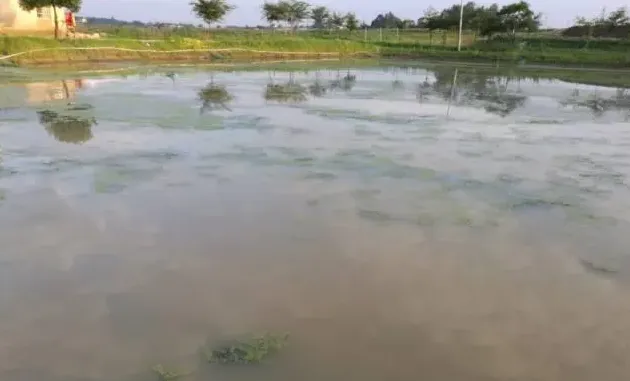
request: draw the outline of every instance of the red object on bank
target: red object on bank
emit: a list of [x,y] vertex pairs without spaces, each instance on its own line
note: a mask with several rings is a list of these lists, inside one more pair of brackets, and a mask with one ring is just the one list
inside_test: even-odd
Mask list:
[[74,27],[74,16],[72,12],[67,12],[66,17],[66,25],[69,27]]

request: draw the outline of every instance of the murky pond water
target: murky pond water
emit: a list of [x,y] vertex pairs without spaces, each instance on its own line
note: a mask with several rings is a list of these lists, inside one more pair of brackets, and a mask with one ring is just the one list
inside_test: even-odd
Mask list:
[[[629,380],[630,368],[630,91],[614,86],[615,73],[600,74],[608,86],[585,85],[560,75],[439,66],[407,68],[388,66],[318,70],[218,72],[182,70],[47,81],[13,83],[0,87],[0,381],[122,381],[155,379],[148,369],[158,363],[185,370],[201,369],[190,380],[599,380]],[[199,365],[199,346],[235,334],[264,331],[291,332],[289,347],[268,362],[252,367]]]

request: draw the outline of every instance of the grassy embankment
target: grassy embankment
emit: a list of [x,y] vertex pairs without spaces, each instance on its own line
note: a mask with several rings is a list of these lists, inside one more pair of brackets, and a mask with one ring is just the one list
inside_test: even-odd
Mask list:
[[62,40],[57,41],[52,38],[7,36],[0,38],[0,53],[6,56],[23,52],[29,53],[14,56],[0,63],[18,65],[29,65],[89,61],[109,61],[132,60],[165,61],[202,61],[222,59],[250,59],[254,58],[269,59],[290,58],[294,59],[317,58],[331,58],[353,56],[368,56],[377,54],[378,50],[376,46],[356,41],[313,38],[309,36],[292,36],[283,34],[266,36],[254,35],[242,36],[237,39],[230,36],[213,35],[210,39],[197,39],[178,36],[164,39],[141,40],[137,39],[116,38]]
[[[366,56],[392,58],[432,59],[449,60],[470,60],[488,62],[592,66],[619,68],[630,68],[630,40],[597,40],[565,39],[553,36],[520,37],[516,43],[510,40],[479,41],[472,35],[466,34],[462,51],[458,52],[455,47],[457,40],[455,33],[438,33],[431,35],[423,31],[386,32],[382,36],[380,31],[337,32],[300,32],[296,35],[280,32],[250,30],[234,31],[226,30],[214,31],[210,34],[194,32],[164,34],[160,33],[149,33],[131,29],[107,34],[107,38],[67,40],[56,41],[50,38],[7,36],[0,38],[0,51],[5,55],[28,51],[32,52],[3,61],[19,65],[90,61],[143,60],[177,61],[231,59],[328,58]],[[96,49],[92,48],[117,48],[113,49]],[[220,49],[245,49],[241,50],[224,50]]]
[[619,41],[618,45],[611,49],[579,48],[580,43],[570,44],[560,47],[558,41],[550,39],[538,39],[531,41],[522,41],[516,48],[513,43],[501,42],[477,43],[466,46],[459,52],[453,47],[432,47],[420,44],[408,43],[383,43],[379,52],[381,57],[414,58],[430,58],[446,60],[458,60],[492,62],[556,65],[588,67],[630,68],[630,44]]

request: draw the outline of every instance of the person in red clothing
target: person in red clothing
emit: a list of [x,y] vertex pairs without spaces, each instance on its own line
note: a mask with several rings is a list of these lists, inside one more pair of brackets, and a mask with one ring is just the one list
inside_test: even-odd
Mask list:
[[71,32],[75,37],[76,35],[76,24],[75,17],[72,11],[68,11],[66,14],[66,21],[65,19],[66,25],[66,34],[69,38],[69,36]]

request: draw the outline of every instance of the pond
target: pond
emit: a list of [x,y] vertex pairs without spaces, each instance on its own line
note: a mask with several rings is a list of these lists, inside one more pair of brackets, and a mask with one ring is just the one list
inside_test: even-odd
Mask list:
[[[617,82],[625,75],[613,72],[521,70],[495,67],[384,63],[374,65],[269,67],[238,71],[191,68],[149,68],[104,74],[23,72],[1,76],[0,99],[0,380],[5,381],[119,381],[156,380],[150,369],[157,364],[184,370],[189,380],[340,380],[520,380],[625,381],[630,375],[630,89]],[[289,342],[278,354],[258,365],[200,364],[199,349],[204,343],[253,332],[289,332]]]

